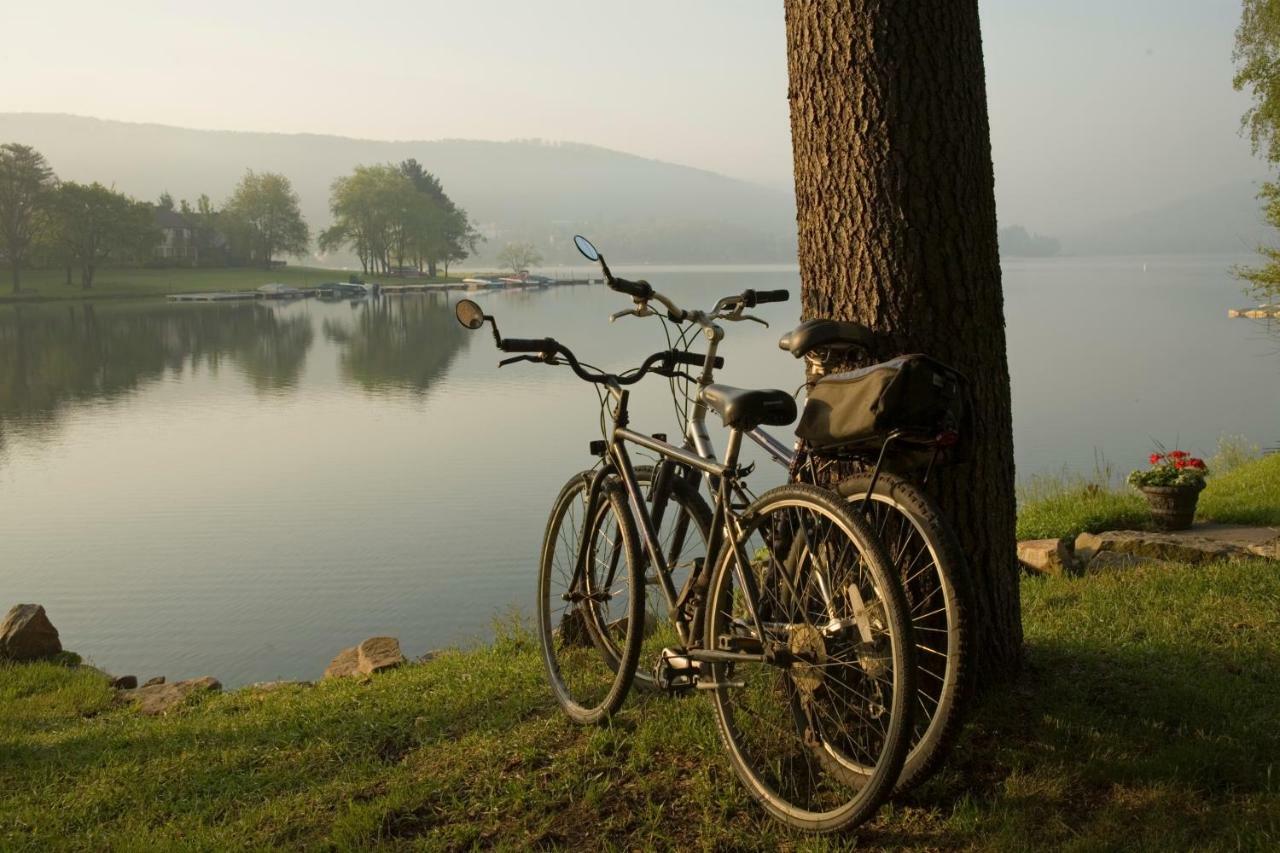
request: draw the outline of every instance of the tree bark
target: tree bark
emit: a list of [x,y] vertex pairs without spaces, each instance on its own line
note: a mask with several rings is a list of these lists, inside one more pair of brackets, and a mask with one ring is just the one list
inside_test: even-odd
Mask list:
[[980,684],[1002,679],[1018,671],[1022,652],[1018,568],[1016,557],[1011,407],[985,81],[977,0],[786,0],[786,22],[803,315],[854,320],[874,329],[882,342],[876,360],[904,352],[925,352],[953,365],[969,377],[976,424],[973,461],[937,471],[933,490],[963,544],[976,592],[975,668]]

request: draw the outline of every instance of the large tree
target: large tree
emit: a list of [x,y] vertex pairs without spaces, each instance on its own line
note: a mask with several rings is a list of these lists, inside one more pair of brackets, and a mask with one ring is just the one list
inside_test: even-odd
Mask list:
[[110,258],[143,260],[147,258],[159,237],[151,206],[131,199],[127,196],[97,183],[86,185],[66,181],[58,187],[53,209],[57,235],[64,245],[68,265],[75,263],[81,268],[81,289],[91,290],[98,267]]
[[54,174],[42,154],[29,146],[12,143],[0,145],[0,247],[11,268],[12,289],[15,294],[20,291],[21,269],[26,262],[40,224],[42,209],[46,207],[55,185]]
[[977,423],[973,461],[938,471],[932,486],[965,549],[977,596],[975,665],[980,679],[987,680],[1015,672],[1021,661],[1022,638],[1015,540],[1015,508],[1010,395],[985,82],[977,0],[786,0],[789,88],[804,316],[855,320],[880,333],[878,359],[902,352],[927,352],[955,366],[969,376]]
[[269,268],[277,255],[302,255],[308,251],[310,239],[308,227],[300,211],[298,195],[293,191],[290,181],[284,175],[269,172],[257,173],[250,170],[243,177],[225,206],[223,211],[230,229],[248,244],[251,258]]
[[[1250,137],[1255,154],[1260,154],[1273,165],[1280,164],[1280,0],[1243,0],[1241,21],[1237,29],[1234,56],[1236,72],[1233,82],[1236,91],[1248,89],[1254,102],[1243,117],[1242,126]],[[1246,280],[1259,297],[1280,295],[1280,250],[1260,246],[1259,251],[1267,261],[1262,267],[1236,269],[1237,275]],[[1280,228],[1280,185],[1270,181],[1263,185],[1259,194],[1265,219],[1274,227]]]

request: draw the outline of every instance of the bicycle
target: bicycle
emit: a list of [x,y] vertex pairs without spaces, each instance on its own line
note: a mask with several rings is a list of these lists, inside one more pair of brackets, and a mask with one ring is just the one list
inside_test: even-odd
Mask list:
[[[565,538],[559,499],[551,516],[539,566],[538,635],[552,692],[571,720],[588,724],[606,720],[619,709],[634,676],[644,633],[645,574],[652,567],[681,645],[656,666],[711,694],[720,735],[735,773],[748,791],[772,816],[805,831],[836,831],[869,818],[894,786],[909,746],[915,666],[905,598],[880,543],[842,499],[813,486],[788,484],[769,490],[741,509],[733,505],[747,471],[737,464],[743,433],[759,426],[790,423],[797,416],[794,398],[784,391],[744,391],[715,403],[730,429],[723,461],[710,460],[629,427],[629,387],[650,373],[691,378],[679,368],[706,366],[706,356],[672,350],[652,354],[633,370],[613,375],[582,364],[568,348],[553,339],[503,339],[493,318],[468,299],[456,308],[459,323],[473,331],[490,322],[497,348],[517,355],[499,364],[527,361],[568,366],[577,377],[600,388],[605,437],[589,448],[601,459],[590,478],[571,568],[550,559]],[[717,481],[705,559],[677,590],[628,450],[632,445],[711,476]],[[578,668],[601,666],[613,676],[578,679]]]
[[[971,586],[962,550],[939,508],[923,489],[939,453],[952,437],[892,431],[880,442],[826,454],[799,440],[790,448],[759,426],[746,433],[772,460],[788,469],[790,481],[812,484],[832,481],[830,467],[851,462],[861,470],[839,477],[834,490],[864,514],[897,568],[908,599],[916,641],[918,698],[912,742],[896,791],[906,791],[927,777],[942,762],[961,729],[969,690],[967,671],[970,642]],[[768,324],[744,312],[761,304],[787,301],[787,290],[748,291],[718,300],[710,312],[682,309],[647,283],[614,279],[599,251],[583,236],[574,239],[583,257],[600,262],[611,287],[632,297],[635,307],[611,315],[611,323],[626,316],[653,317],[676,326],[677,336],[667,331],[667,340],[674,349],[687,351],[694,341],[688,332],[699,329],[707,341],[707,360],[696,380],[697,393],[672,388],[673,398],[686,400],[683,412],[685,447],[704,459],[714,459],[714,450],[706,424],[709,399],[735,389],[715,384],[715,370],[724,363],[716,354],[724,335],[720,323],[751,320]],[[781,338],[779,347],[806,361],[819,377],[853,349],[869,355],[874,345],[873,332],[859,324],[818,319],[807,321]],[[691,514],[690,528],[708,514],[687,496],[688,484],[702,478],[712,487],[712,480],[694,469],[685,468],[656,479],[647,497],[659,515],[673,499],[680,515]],[[909,444],[916,455],[925,454],[929,461],[919,484],[884,467],[898,443]],[[677,522],[672,551],[684,548]],[[666,316],[650,307],[649,302],[661,304]]]

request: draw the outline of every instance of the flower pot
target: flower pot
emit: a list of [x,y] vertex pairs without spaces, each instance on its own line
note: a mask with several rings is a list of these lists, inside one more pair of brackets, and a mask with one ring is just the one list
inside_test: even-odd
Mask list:
[[1175,486],[1145,486],[1140,490],[1146,495],[1156,526],[1162,530],[1184,530],[1192,526],[1199,494],[1204,486],[1188,485]]

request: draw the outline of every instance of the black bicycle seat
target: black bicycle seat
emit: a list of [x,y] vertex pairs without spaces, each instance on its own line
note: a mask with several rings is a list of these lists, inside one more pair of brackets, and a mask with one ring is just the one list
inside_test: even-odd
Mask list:
[[700,397],[708,406],[721,415],[725,426],[734,429],[749,431],[761,425],[786,426],[795,420],[797,413],[797,405],[791,394],[785,391],[768,389],[763,390],[743,389],[717,384],[709,384],[700,393]]
[[781,337],[779,347],[790,352],[797,358],[803,357],[818,349],[845,350],[856,347],[870,350],[874,341],[874,333],[866,327],[858,323],[825,319],[814,319],[804,322]]

